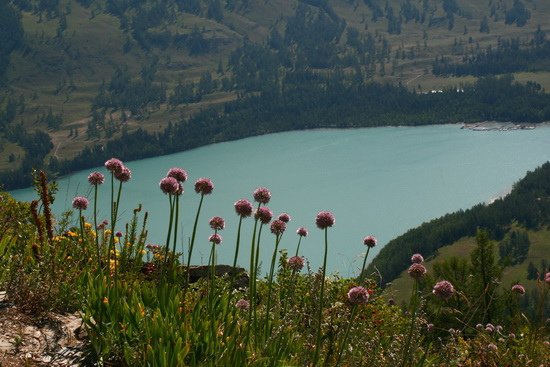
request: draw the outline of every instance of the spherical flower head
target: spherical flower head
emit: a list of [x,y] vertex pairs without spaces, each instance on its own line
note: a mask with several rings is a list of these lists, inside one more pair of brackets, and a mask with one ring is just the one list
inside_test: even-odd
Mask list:
[[368,302],[369,298],[369,294],[366,288],[365,288],[361,286],[357,286],[350,289],[347,294],[348,300],[352,305],[362,304],[366,304]]
[[305,227],[302,227],[298,228],[296,233],[301,237],[307,237],[308,233],[308,231]]
[[184,169],[175,167],[169,169],[166,176],[175,178],[176,180],[180,182],[184,182],[187,180],[188,176],[187,172]]
[[495,352],[499,349],[498,348],[495,344],[491,343],[487,345],[487,350],[491,352]]
[[524,287],[523,286],[519,284],[515,284],[511,289],[512,293],[518,294],[520,295],[524,295],[526,291]]
[[479,331],[480,331],[484,330],[484,326],[482,324],[478,323],[475,328]]
[[182,184],[178,182],[178,188],[175,194],[176,195],[178,196],[183,194],[184,192],[183,186]]
[[453,286],[449,281],[443,280],[436,283],[433,288],[433,294],[442,299],[447,300],[453,295],[455,291]]
[[335,222],[335,218],[333,214],[327,211],[322,211],[317,214],[316,219],[316,223],[317,227],[321,229],[325,229],[333,226]]
[[237,214],[242,218],[251,216],[253,208],[251,203],[248,200],[244,199],[240,199],[234,203],[234,207]]
[[288,223],[291,219],[289,215],[290,214],[284,213],[283,213],[278,216],[278,219],[284,222],[284,223]]
[[428,332],[432,332],[434,329],[434,324],[432,323],[428,323],[426,326]]
[[547,272],[545,275],[544,280],[547,284],[550,284],[550,272]]
[[377,239],[373,236],[369,235],[370,236],[366,236],[363,240],[364,245],[370,248],[371,248],[375,247],[377,243]]
[[119,238],[123,236],[122,232],[118,231],[115,233],[115,236]]
[[80,196],[78,196],[73,199],[72,204],[73,208],[80,210],[86,210],[88,206],[89,202],[87,198]]
[[491,323],[487,323],[489,324],[486,324],[485,329],[488,333],[493,333],[495,331],[495,327]]
[[419,263],[419,264],[424,262],[424,259],[422,255],[418,253],[412,255],[411,260],[412,263]]
[[177,180],[173,177],[165,177],[160,181],[159,185],[161,190],[164,194],[167,194],[176,195],[178,191],[180,188],[180,186]]
[[88,177],[88,181],[90,184],[95,186],[100,185],[104,183],[105,177],[102,173],[98,172],[91,172]]
[[286,229],[286,223],[283,221],[279,219],[272,221],[270,228],[272,233],[278,236],[282,235]]
[[202,195],[206,195],[211,194],[214,188],[214,186],[211,180],[207,178],[199,178],[195,183],[195,189],[196,193],[200,193]]
[[107,160],[104,165],[110,172],[115,173],[121,171],[124,166],[122,162],[118,159],[116,158],[112,158],[108,160]]
[[238,309],[242,311],[246,311],[249,310],[250,306],[250,302],[244,299],[240,299],[236,302],[235,307]]
[[288,265],[290,269],[297,272],[301,270],[304,266],[304,258],[300,256],[291,256],[287,261]]
[[261,207],[257,209],[255,214],[255,218],[260,220],[260,222],[264,224],[268,224],[271,220],[272,218],[272,214],[271,209],[270,211],[268,207]]
[[213,216],[209,221],[209,224],[212,229],[215,230],[223,230],[225,227],[225,220],[221,217],[217,216]]
[[255,201],[262,204],[266,204],[269,203],[271,197],[271,193],[267,188],[263,187],[259,187],[253,192],[253,196]]
[[425,275],[427,271],[425,267],[422,264],[414,263],[409,267],[408,272],[411,277],[415,279],[421,279]]
[[217,245],[219,245],[222,241],[222,237],[217,233],[215,233],[209,236],[209,242],[211,242]]
[[131,170],[127,167],[123,166],[120,171],[116,171],[114,174],[115,178],[121,182],[126,182],[130,180],[131,178]]

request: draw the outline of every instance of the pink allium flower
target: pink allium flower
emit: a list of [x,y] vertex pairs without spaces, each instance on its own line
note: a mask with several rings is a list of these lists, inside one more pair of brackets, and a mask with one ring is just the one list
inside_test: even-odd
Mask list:
[[253,193],[254,200],[259,203],[264,204],[270,203],[269,202],[271,197],[271,193],[268,189],[264,187],[261,187],[256,189]]
[[187,172],[184,169],[175,167],[176,168],[170,168],[168,171],[166,176],[175,178],[176,180],[180,182],[184,182],[187,180],[188,176]]
[[122,232],[118,231],[117,231],[115,235],[115,236],[119,238],[123,236]]
[[238,309],[244,311],[249,310],[250,306],[250,302],[244,299],[240,299],[236,302],[235,307]]
[[178,188],[175,194],[175,195],[179,195],[178,196],[183,194],[184,192],[183,186],[182,184],[178,182]]
[[105,227],[106,226],[109,224],[109,221],[105,219],[102,221],[102,223]]
[[418,253],[412,255],[411,260],[412,263],[423,263],[424,261],[424,259],[422,255]]
[[253,210],[252,205],[248,200],[244,199],[241,199],[234,203],[234,207],[237,214],[242,217],[247,217],[251,216]]
[[377,243],[377,239],[373,236],[369,235],[370,236],[366,236],[363,240],[364,245],[370,248],[371,248],[375,247]]
[[304,264],[304,258],[300,256],[291,256],[287,261],[288,265],[290,269],[297,272],[301,270],[303,268]]
[[482,324],[478,323],[477,325],[476,323],[476,328],[479,332],[480,331],[484,330],[484,326]]
[[278,219],[286,223],[287,223],[291,220],[290,216],[286,213],[283,213],[279,215]]
[[116,171],[114,174],[115,178],[120,181],[122,182],[126,182],[130,180],[131,176],[131,170],[128,168],[124,166],[123,166],[120,171]]
[[74,198],[72,204],[73,208],[80,210],[86,210],[88,206],[89,202],[87,198],[80,196],[78,196]]
[[217,245],[219,245],[222,241],[222,237],[217,233],[215,233],[210,236],[209,237],[209,242],[211,242]]
[[414,263],[409,267],[408,272],[409,274],[412,278],[417,279],[423,278],[427,271],[425,267],[422,264]]
[[272,233],[276,235],[277,236],[282,235],[286,229],[286,224],[284,221],[277,219],[272,222],[270,228]]
[[515,284],[511,289],[512,292],[520,295],[524,295],[526,291],[524,287],[523,286],[519,284]]
[[169,194],[173,195],[177,194],[178,190],[179,190],[180,186],[177,180],[173,177],[165,177],[163,178],[162,178],[159,184],[160,188],[164,194]]
[[433,294],[442,299],[447,300],[454,294],[454,287],[449,281],[443,280],[436,283],[433,288]]
[[225,220],[221,217],[217,216],[213,216],[209,221],[209,224],[212,229],[215,230],[223,230],[225,227]]
[[352,305],[361,304],[365,304],[367,303],[369,299],[369,295],[368,290],[361,286],[357,286],[350,289],[347,294],[348,300]]
[[316,223],[317,227],[321,229],[325,229],[334,225],[335,221],[334,215],[331,213],[327,211],[322,211],[317,214],[316,219]]
[[261,207],[257,209],[255,214],[255,218],[260,220],[263,224],[267,224],[271,221],[272,217],[272,212],[266,207]]
[[195,183],[195,189],[196,193],[200,193],[202,195],[206,195],[211,194],[214,188],[214,186],[211,180],[207,178],[199,178]]
[[493,333],[495,331],[495,327],[491,323],[487,323],[489,324],[486,324],[485,330],[489,333]]
[[496,352],[498,349],[498,348],[495,344],[491,343],[487,345],[487,350],[492,352]]
[[102,173],[98,172],[93,172],[89,174],[88,179],[89,183],[92,185],[96,186],[104,183],[105,177]]
[[296,233],[301,237],[307,237],[308,233],[308,231],[305,227],[302,227],[298,228],[298,229]]
[[546,283],[550,284],[550,272],[548,272],[545,274],[545,278],[544,279]]
[[434,324],[432,323],[428,323],[426,326],[428,332],[432,332],[434,329]]
[[124,167],[123,162],[116,158],[112,158],[108,160],[104,164],[107,169],[108,170],[113,173],[119,172]]

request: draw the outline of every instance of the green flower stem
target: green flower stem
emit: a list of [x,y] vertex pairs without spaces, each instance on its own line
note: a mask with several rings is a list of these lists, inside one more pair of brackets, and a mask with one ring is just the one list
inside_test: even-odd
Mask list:
[[358,283],[361,284],[364,278],[364,271],[366,264],[367,259],[370,249],[370,247],[368,247],[364,259],[362,266],[362,268],[359,276]]
[[321,347],[320,344],[321,344],[322,318],[323,305],[324,291],[325,279],[327,258],[328,246],[328,228],[325,228],[325,247],[323,263],[322,272],[321,282],[319,306],[317,318],[318,324],[317,334],[316,339],[316,347],[313,362],[313,366],[318,366],[319,355]]
[[[263,223],[261,223],[259,228],[258,233],[256,244],[256,251],[254,265],[254,273],[253,284],[255,299],[257,295],[257,272],[259,261],[260,246],[260,242],[263,225]],[[257,308],[258,307],[254,306],[253,322],[253,326],[255,335],[258,335],[258,331],[257,320],[258,322],[257,313]],[[251,299],[251,305],[256,303],[254,299]],[[256,345],[257,348],[257,342]]]
[[302,236],[299,236],[299,240],[297,246],[295,256],[298,256],[299,252],[300,244],[301,244]]
[[94,222],[94,230],[96,234],[95,237],[95,242],[97,254],[98,268],[101,272],[101,257],[99,245],[99,237],[97,231],[98,231],[97,222],[97,210],[98,190],[98,186],[94,184],[94,206],[93,210]]
[[249,302],[250,304],[248,316],[248,324],[245,341],[245,349],[249,341],[253,315],[255,306],[254,297],[254,288],[255,270],[254,266],[255,262],[255,253],[256,233],[257,229],[258,219],[255,219],[251,245],[250,263],[249,276]]
[[169,246],[171,237],[171,234],[174,217],[174,200],[172,196],[172,194],[168,194],[169,204],[170,209],[169,220],[169,225],[167,233],[167,238],[166,238],[164,255],[163,264],[163,274],[165,274],[168,263]]
[[241,230],[242,221],[243,217],[241,215],[240,217],[237,232],[236,246],[235,251],[231,280],[231,284],[233,285],[235,280],[236,272],[236,268],[239,251],[240,242]]
[[266,309],[265,314],[265,340],[267,341],[269,334],[269,319],[271,304],[272,287],[273,283],[274,271],[278,248],[282,235],[277,235],[276,237],[275,246],[272,257],[271,265],[268,280],[268,292]]
[[416,318],[416,314],[418,306],[418,281],[419,280],[415,279],[411,296],[411,308],[412,306],[411,315],[411,322],[404,348],[404,353],[402,362],[401,366],[403,367],[407,365],[409,359],[410,353],[410,347],[412,339]]
[[176,253],[177,239],[178,231],[179,211],[179,203],[180,195],[176,194],[175,199],[175,203],[174,224],[174,229],[173,242],[172,253],[172,257],[171,261],[173,266],[175,263],[176,258],[175,257]]
[[192,234],[191,241],[189,245],[188,257],[187,262],[187,270],[186,283],[186,287],[189,283],[189,281],[190,271],[189,273],[191,259],[195,240],[196,236],[196,232],[200,213],[204,197],[204,194],[201,194],[201,196],[198,208],[196,213]]
[[349,334],[352,325],[356,314],[357,308],[358,308],[356,304],[352,305],[352,310],[351,314],[342,342],[339,352],[335,367],[337,367],[339,364],[344,351]]

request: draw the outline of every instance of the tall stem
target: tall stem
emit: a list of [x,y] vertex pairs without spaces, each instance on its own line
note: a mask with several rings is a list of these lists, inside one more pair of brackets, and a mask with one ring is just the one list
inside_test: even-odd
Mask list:
[[278,248],[282,235],[277,235],[276,237],[275,248],[273,252],[270,270],[268,281],[268,289],[267,304],[265,314],[265,340],[267,341],[269,334],[269,319],[271,304],[271,298],[273,281],[276,258]]
[[166,238],[164,255],[163,264],[163,274],[165,274],[168,263],[169,248],[172,228],[173,223],[174,211],[174,204],[172,194],[168,194],[169,204],[170,209],[169,220],[169,225],[167,233],[167,238]]
[[99,239],[97,231],[98,231],[97,224],[97,206],[98,192],[98,188],[97,184],[95,185],[94,186],[94,207],[93,209],[94,221],[95,241],[96,248],[97,252],[98,270],[101,271],[101,258],[99,244]]
[[174,224],[174,234],[173,238],[172,257],[172,263],[175,264],[175,260],[177,240],[178,231],[179,211],[179,203],[180,195],[176,195],[175,198],[175,203]]
[[323,306],[324,290],[326,270],[327,257],[328,249],[328,230],[329,229],[325,228],[325,247],[323,263],[322,272],[321,282],[319,306],[317,318],[318,324],[317,334],[316,341],[316,347],[314,357],[313,366],[318,366],[319,355],[321,347],[320,345],[321,343],[322,316]]
[[415,279],[411,296],[411,308],[412,306],[411,315],[411,322],[404,349],[404,353],[402,362],[401,366],[403,367],[407,365],[410,353],[410,347],[412,339],[415,323],[416,313],[418,305],[418,280]]
[[235,280],[236,274],[236,268],[239,251],[240,242],[241,228],[243,216],[240,216],[237,233],[236,245],[232,271],[231,282],[232,286],[233,285]]
[[298,256],[299,252],[299,250],[301,242],[302,236],[300,236],[299,239],[298,244],[296,250],[295,256]]
[[367,250],[362,266],[361,272],[360,273],[358,282],[360,285],[364,278],[364,271],[366,264],[367,259],[370,249],[370,247],[368,247]]
[[192,234],[191,241],[189,247],[187,263],[187,274],[186,281],[187,285],[189,284],[189,280],[190,272],[189,273],[191,259],[195,240],[198,221],[203,201],[204,195],[205,194],[201,194],[201,196],[198,208],[196,213]]
[[335,367],[339,365],[342,356],[344,351],[349,334],[352,325],[354,320],[357,309],[357,305],[355,303],[352,307],[352,311],[351,314],[342,342],[339,352]]
[[252,319],[255,306],[254,295],[255,295],[254,290],[254,285],[255,271],[254,267],[255,259],[255,252],[256,234],[258,219],[255,219],[251,245],[250,263],[249,278],[249,305],[250,303],[248,318],[248,324],[246,336],[245,343],[248,344],[250,336],[250,332],[252,323]]

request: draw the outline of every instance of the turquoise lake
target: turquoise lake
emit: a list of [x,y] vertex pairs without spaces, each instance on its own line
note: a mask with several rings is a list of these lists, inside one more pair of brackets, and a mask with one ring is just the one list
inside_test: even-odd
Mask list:
[[[193,191],[193,182],[200,177],[211,178],[215,187],[212,194],[205,197],[192,263],[207,263],[210,249],[208,220],[215,214],[226,218],[226,229],[220,233],[224,240],[218,247],[218,263],[232,263],[238,220],[232,204],[241,197],[251,200],[254,188],[265,185],[273,194],[268,206],[276,216],[283,212],[289,213],[292,219],[279,245],[294,253],[298,240],[296,229],[301,226],[309,228],[309,236],[302,241],[301,250],[314,271],[322,265],[323,247],[323,232],[315,227],[315,215],[322,210],[332,211],[337,221],[329,231],[329,251],[328,270],[346,276],[356,275],[360,269],[365,249],[361,241],[365,235],[374,235],[380,241],[369,255],[370,259],[391,239],[422,223],[459,209],[466,209],[478,203],[487,202],[506,193],[525,173],[550,160],[550,127],[542,126],[532,130],[500,131],[475,131],[460,129],[460,125],[393,127],[341,130],[316,130],[280,133],[213,145],[175,154],[125,163],[132,171],[132,179],[122,187],[120,231],[124,230],[122,223],[130,218],[133,209],[140,203],[149,214],[147,243],[164,244],[168,218],[168,199],[159,189],[158,183],[170,167],[183,167],[190,175],[181,199],[180,252],[186,250],[200,196]],[[54,207],[55,213],[60,213],[70,206],[74,196],[81,195],[93,199],[93,193],[87,181],[87,175],[96,169],[106,174],[105,168],[98,167],[58,179],[59,188]],[[249,217],[243,223],[239,264],[247,269],[253,220]],[[268,228],[263,228],[261,241],[262,273],[268,271],[275,240]],[[101,209],[99,219],[109,218],[107,199],[110,195],[110,185],[100,186]],[[12,191],[13,196],[20,200],[32,200],[35,196],[33,189]],[[85,214],[92,218],[91,204]]]

